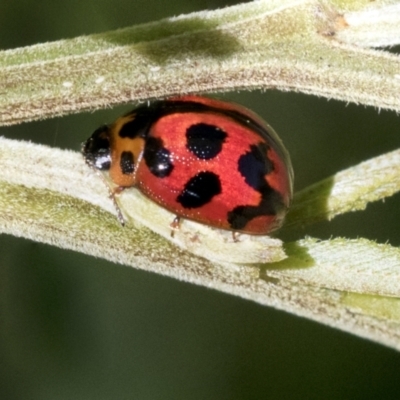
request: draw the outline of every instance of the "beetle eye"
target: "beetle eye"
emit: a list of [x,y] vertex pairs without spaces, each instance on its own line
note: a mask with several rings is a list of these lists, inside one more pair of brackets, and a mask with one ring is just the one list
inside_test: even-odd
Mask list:
[[82,153],[85,158],[86,163],[95,168],[101,170],[106,170],[110,169],[111,162],[110,141],[110,137],[109,128],[106,124],[96,130],[88,140],[82,144]]

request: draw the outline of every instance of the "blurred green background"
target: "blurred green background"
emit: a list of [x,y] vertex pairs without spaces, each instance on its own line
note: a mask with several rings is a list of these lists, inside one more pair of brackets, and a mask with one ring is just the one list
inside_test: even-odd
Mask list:
[[[400,354],[382,346],[279,311],[203,288],[29,241],[0,235],[0,398],[5,400],[110,399],[349,399],[398,399],[400,394]],[[399,147],[399,117],[394,113],[298,94],[270,91],[256,92],[228,93],[220,97],[240,102],[263,116],[280,134],[292,156],[296,178],[296,190],[350,166]],[[189,12],[226,6],[235,2],[213,0],[145,1],[112,0],[55,2],[48,0],[17,0],[0,5],[0,48],[5,49],[109,30]],[[400,195],[369,205],[366,211],[338,217],[333,221],[288,234],[284,239],[291,240],[307,235],[323,238],[339,236],[367,238],[399,246]],[[111,121],[130,107],[125,107],[71,116],[0,129],[0,135],[78,150],[81,144],[100,124]]]

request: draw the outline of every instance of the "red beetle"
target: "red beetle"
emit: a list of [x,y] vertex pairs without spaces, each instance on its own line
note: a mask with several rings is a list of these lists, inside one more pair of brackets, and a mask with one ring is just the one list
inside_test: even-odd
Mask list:
[[293,173],[289,155],[278,136],[271,127],[255,114],[239,105],[203,97],[187,96],[142,105],[109,125],[100,127],[85,143],[82,152],[88,164],[99,170],[108,170],[112,181],[120,188],[136,187],[148,197],[180,218],[186,218],[219,228],[252,234],[266,234],[280,227],[292,199]]

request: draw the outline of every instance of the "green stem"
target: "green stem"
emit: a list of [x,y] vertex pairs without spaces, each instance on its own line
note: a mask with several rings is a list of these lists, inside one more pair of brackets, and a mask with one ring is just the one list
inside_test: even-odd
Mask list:
[[[359,33],[353,38],[352,33],[355,28],[347,23],[345,11],[352,8],[351,18],[372,7],[366,2],[346,2],[344,7],[339,1],[334,3],[305,0],[265,1],[242,4],[221,10],[197,13],[122,30],[13,50],[0,52],[0,87],[2,91],[0,98],[0,123],[5,125],[129,102],[187,93],[226,91],[236,89],[271,88],[296,91],[400,111],[400,57],[383,52],[355,47],[354,40],[359,40]],[[374,32],[385,32],[399,42],[400,23],[388,26],[383,19],[382,26],[375,23]],[[372,8],[384,14],[391,11],[391,18],[400,18],[400,10],[397,14],[389,6],[383,7],[389,1],[375,1]]]

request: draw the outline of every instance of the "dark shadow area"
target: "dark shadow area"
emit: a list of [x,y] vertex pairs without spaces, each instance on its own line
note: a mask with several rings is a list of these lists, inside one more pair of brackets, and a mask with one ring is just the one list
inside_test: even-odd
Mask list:
[[153,61],[161,64],[169,58],[179,58],[191,53],[198,54],[208,57],[220,57],[227,56],[237,51],[239,46],[237,40],[233,37],[218,29],[220,25],[214,21],[203,20],[198,18],[194,18],[190,20],[177,20],[175,21],[165,20],[139,27],[126,28],[121,30],[95,35],[101,40],[123,46],[134,46],[136,51],[138,51]]
[[257,264],[260,272],[259,278],[267,282],[272,284],[279,285],[279,278],[269,276],[268,272],[273,270],[296,269],[303,269],[313,267],[315,263],[314,259],[310,256],[306,248],[302,247],[298,243],[294,242],[284,243],[283,248],[287,256],[287,258],[281,261],[272,263],[264,264]]
[[302,222],[309,209],[313,216],[307,219],[306,224],[307,225],[321,221],[326,219],[326,216],[328,212],[328,200],[334,184],[334,177],[329,177],[313,185],[306,191],[302,191],[295,193],[292,204],[286,217],[282,232],[286,230],[302,226]]
[[395,54],[399,55],[400,53],[400,45],[396,45],[396,46],[385,48],[384,49],[389,52]]
[[294,242],[284,243],[283,247],[286,254],[288,258],[279,262],[269,264],[264,267],[266,271],[270,270],[289,269],[302,269],[312,267],[315,265],[314,259],[308,253],[307,249]]

